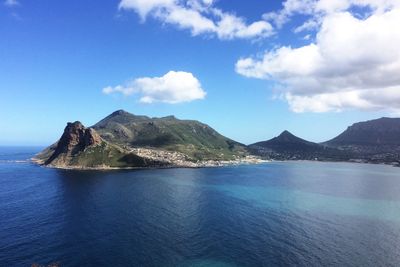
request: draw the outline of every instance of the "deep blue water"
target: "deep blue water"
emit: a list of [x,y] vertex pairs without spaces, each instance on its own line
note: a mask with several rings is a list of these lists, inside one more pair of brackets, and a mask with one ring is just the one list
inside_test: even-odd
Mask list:
[[39,148],[0,148],[0,266],[29,266],[34,263],[45,264],[57,262],[62,266],[400,266],[400,168],[376,165],[340,163],[299,162],[271,163],[220,168],[119,171],[68,171],[43,168],[24,161],[36,152]]

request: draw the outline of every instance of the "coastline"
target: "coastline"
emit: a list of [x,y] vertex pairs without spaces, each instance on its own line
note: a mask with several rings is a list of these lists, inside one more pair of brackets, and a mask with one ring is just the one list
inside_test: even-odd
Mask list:
[[280,163],[289,162],[316,162],[335,163],[340,163],[359,164],[379,165],[382,165],[394,167],[400,167],[400,164],[395,162],[376,162],[368,161],[348,160],[310,160],[304,159],[306,160],[297,159],[299,160],[293,160],[289,159],[287,160],[269,160],[269,162],[282,162]]
[[215,161],[211,160],[198,162],[197,163],[191,162],[185,162],[185,164],[175,164],[154,166],[138,167],[113,167],[105,165],[101,165],[93,167],[81,166],[69,166],[45,165],[43,161],[34,157],[30,159],[30,162],[42,167],[54,169],[67,170],[86,170],[97,171],[120,170],[133,170],[156,169],[162,169],[185,168],[211,168],[241,165],[260,164],[264,163],[273,162],[270,160],[266,160],[258,158],[251,156],[241,159],[226,161]]
[[277,160],[255,159],[254,158],[241,160],[223,161],[206,161],[198,163],[186,164],[174,164],[161,166],[133,167],[117,167],[105,166],[107,165],[93,167],[75,166],[67,166],[45,165],[43,163],[40,159],[32,158],[26,161],[36,164],[41,167],[53,169],[65,170],[98,171],[126,170],[166,169],[183,168],[193,169],[200,168],[212,168],[232,166],[247,165],[254,165],[266,163],[272,163],[301,162],[309,162],[313,163],[317,162],[334,163],[364,164],[377,165],[382,165],[394,167],[400,167],[399,164],[380,162],[374,162],[354,161],[350,160],[346,161],[313,160]]

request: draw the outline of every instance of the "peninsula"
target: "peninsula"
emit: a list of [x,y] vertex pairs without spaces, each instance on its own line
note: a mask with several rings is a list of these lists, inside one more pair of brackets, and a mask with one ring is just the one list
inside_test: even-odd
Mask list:
[[55,143],[38,154],[33,160],[42,165],[50,167],[70,169],[99,169],[122,168],[138,168],[151,167],[155,168],[170,167],[194,167],[217,166],[225,164],[233,164],[243,162],[258,162],[259,158],[250,154],[247,146],[223,136],[207,125],[193,120],[180,120],[172,116],[160,118],[152,118],[145,116],[137,116],[119,109],[91,127],[87,128],[78,121],[72,123],[68,123],[60,139]]

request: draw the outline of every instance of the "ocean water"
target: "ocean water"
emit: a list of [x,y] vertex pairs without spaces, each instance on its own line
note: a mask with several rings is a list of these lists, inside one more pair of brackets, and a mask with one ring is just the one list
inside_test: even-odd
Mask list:
[[0,266],[30,266],[34,263],[45,265],[56,262],[61,266],[303,266],[400,266],[400,168],[378,165],[339,163],[297,162],[279,162],[218,168],[102,171],[69,171],[43,168],[26,161],[40,148],[0,148]]

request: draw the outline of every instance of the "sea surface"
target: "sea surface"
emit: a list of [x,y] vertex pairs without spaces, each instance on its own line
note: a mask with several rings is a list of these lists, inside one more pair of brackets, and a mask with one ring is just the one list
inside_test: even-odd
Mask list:
[[30,266],[34,263],[45,265],[57,263],[61,266],[227,266],[400,266],[400,168],[378,165],[347,163],[281,162],[216,168],[102,171],[77,171],[42,168],[26,161],[41,148],[4,148],[0,149],[0,266]]

